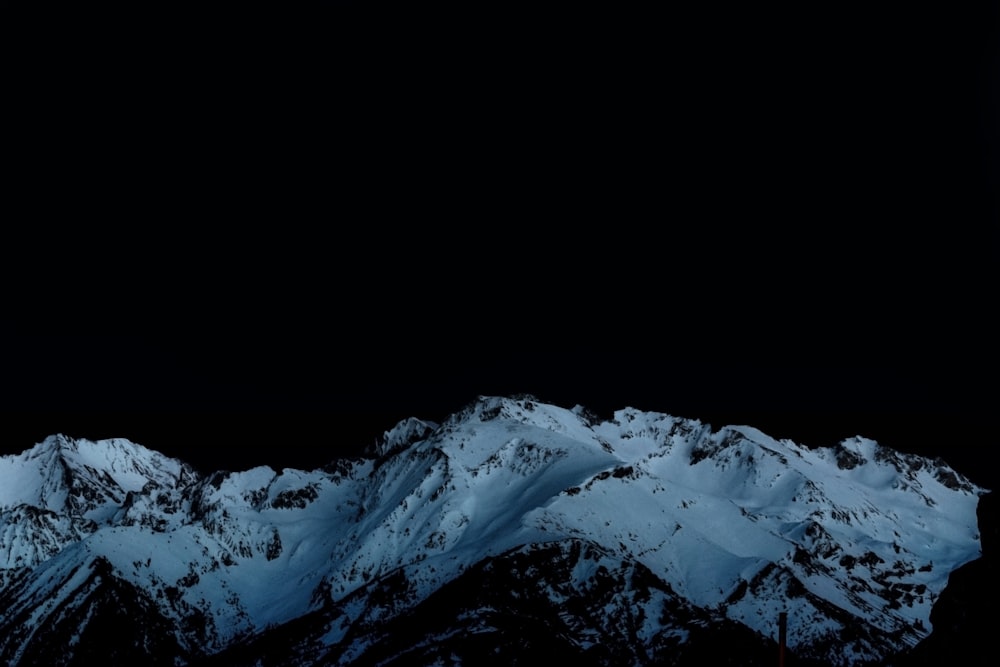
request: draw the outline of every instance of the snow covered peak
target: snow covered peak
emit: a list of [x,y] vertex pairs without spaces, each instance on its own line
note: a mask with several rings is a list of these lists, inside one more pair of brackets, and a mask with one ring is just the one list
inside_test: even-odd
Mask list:
[[426,421],[411,417],[401,421],[388,431],[386,431],[375,447],[375,455],[381,457],[404,448],[416,442],[425,438],[438,428],[438,424]]
[[47,436],[43,441],[37,444],[33,449],[41,453],[46,452],[60,451],[64,449],[75,449],[76,445],[75,440],[61,433]]
[[[389,429],[368,456],[313,471],[260,467],[237,473],[216,473],[199,479],[186,465],[125,440],[85,441],[55,435],[18,456],[0,458],[0,594],[18,596],[23,607],[77,590],[81,563],[101,558],[115,578],[148,593],[169,625],[179,628],[197,611],[202,633],[178,631],[177,642],[197,654],[312,614],[325,619],[313,650],[338,652],[321,664],[347,664],[379,641],[380,622],[399,619],[465,575],[529,559],[522,573],[555,601],[584,594],[602,571],[640,572],[634,598],[652,606],[634,623],[644,650],[684,637],[659,623],[678,604],[768,637],[778,611],[787,611],[796,654],[839,665],[878,660],[927,634],[931,608],[953,571],[981,553],[975,513],[981,490],[942,462],[900,453],[860,436],[827,448],[808,448],[743,425],[714,429],[698,421],[625,407],[604,422],[579,406],[569,409],[522,397],[483,397],[439,424],[410,418]],[[567,572],[545,570],[559,566],[531,553],[564,553]],[[604,624],[619,614],[603,603],[587,613]],[[4,657],[2,636],[16,628],[0,614],[0,659]],[[856,639],[847,648],[837,639],[848,634]],[[590,642],[594,637],[581,633],[573,642]],[[558,591],[545,582],[563,581]]]
[[573,423],[580,421],[580,414],[576,411],[541,402],[533,396],[522,395],[514,397],[492,396],[480,396],[470,405],[447,420],[447,425],[455,425],[459,423],[484,423],[496,420],[511,420],[558,430],[560,424]]
[[138,492],[148,485],[171,487],[189,483],[197,477],[188,465],[125,439],[108,439],[96,441],[72,438],[60,434],[50,436],[22,454],[0,457],[0,479],[6,480],[0,487],[0,510],[24,504],[50,511],[105,522],[122,506],[129,492]]

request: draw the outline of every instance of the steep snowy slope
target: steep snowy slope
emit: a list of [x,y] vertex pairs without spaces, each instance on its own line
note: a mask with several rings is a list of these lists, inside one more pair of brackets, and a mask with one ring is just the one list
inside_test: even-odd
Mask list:
[[[118,523],[118,515],[135,497],[161,490],[181,489],[195,480],[196,474],[187,465],[125,440],[107,440],[96,442],[72,439],[55,434],[20,455],[0,458],[0,571],[34,566],[104,526]],[[0,575],[0,588],[5,578]]]
[[[953,570],[980,555],[975,512],[980,490],[942,463],[903,455],[859,437],[828,449],[808,449],[743,426],[713,430],[699,422],[625,408],[603,423],[579,407],[571,410],[525,398],[483,398],[439,425],[414,419],[401,422],[364,458],[309,472],[263,468],[198,477],[184,465],[122,440],[91,443],[54,437],[19,456],[0,459],[0,585],[0,657],[36,656],[47,637],[65,637],[66,617],[88,626],[102,618],[79,610],[102,609],[109,596],[127,597],[147,628],[175,628],[171,636],[160,640],[183,663],[218,653],[217,664],[252,664],[265,653],[272,664],[364,664],[440,653],[426,646],[480,627],[503,650],[518,604],[483,592],[489,577],[504,577],[528,596],[550,596],[563,641],[595,664],[635,663],[702,654],[691,628],[715,626],[768,646],[779,611],[788,611],[790,648],[798,655],[841,665],[880,659],[918,641],[930,631],[929,612]],[[427,649],[404,645],[397,625],[444,599],[455,617],[410,638]],[[642,618],[620,624],[625,599],[641,600]],[[498,604],[507,609],[502,624],[491,620]],[[611,644],[624,648],[600,658]]]

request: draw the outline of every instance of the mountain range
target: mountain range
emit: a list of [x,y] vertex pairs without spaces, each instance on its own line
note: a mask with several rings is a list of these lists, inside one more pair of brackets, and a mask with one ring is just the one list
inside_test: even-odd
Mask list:
[[625,407],[604,420],[580,406],[568,408],[517,397],[483,397],[438,424],[413,418],[401,421],[361,457],[337,460],[312,471],[263,467],[201,474],[187,464],[123,439],[92,441],[55,434],[18,455],[0,457],[0,661],[10,665],[154,664],[173,665],[514,665],[552,656],[588,665],[775,664],[779,615],[786,615],[788,665],[915,664],[948,646],[948,637],[977,635],[968,600],[982,594],[988,540],[981,515],[991,495],[943,461],[898,451],[861,436],[827,447],[808,447],[744,426],[713,427],[699,421]]

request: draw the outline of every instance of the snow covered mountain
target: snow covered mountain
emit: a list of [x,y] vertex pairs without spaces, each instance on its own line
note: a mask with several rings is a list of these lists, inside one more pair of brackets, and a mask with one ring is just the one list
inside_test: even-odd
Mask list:
[[0,660],[10,665],[81,664],[96,659],[124,662],[225,665],[516,664],[543,650],[591,664],[692,664],[739,653],[742,664],[773,664],[778,612],[787,611],[789,650],[802,661],[841,665],[880,662],[918,643],[932,631],[930,613],[954,570],[981,556],[976,510],[984,491],[943,463],[897,452],[860,437],[815,450],[740,425],[715,430],[700,422],[625,408],[604,422],[581,408],[567,409],[522,398],[484,397],[439,425],[409,418],[393,429],[364,457],[309,471],[262,468],[200,476],[185,464],[124,440],[89,442],[55,435],[18,456],[0,458]]

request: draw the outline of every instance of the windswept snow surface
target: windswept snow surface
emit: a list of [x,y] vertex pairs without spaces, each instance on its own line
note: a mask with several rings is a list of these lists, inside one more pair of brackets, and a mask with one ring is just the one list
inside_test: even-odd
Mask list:
[[[179,622],[197,609],[206,619],[201,634],[177,637],[192,653],[219,651],[229,643],[330,605],[345,605],[343,622],[332,628],[324,641],[338,643],[363,611],[370,616],[373,607],[348,603],[373,581],[401,572],[412,590],[407,600],[378,612],[390,616],[417,603],[476,564],[524,545],[571,540],[597,544],[623,561],[641,564],[694,606],[712,609],[769,637],[779,611],[787,611],[792,649],[843,664],[880,657],[914,642],[930,631],[929,611],[952,570],[980,555],[975,511],[981,490],[942,463],[896,452],[860,437],[826,449],[810,449],[740,425],[714,430],[700,422],[626,408],[601,422],[582,408],[565,409],[528,398],[484,397],[440,425],[411,418],[386,434],[368,458],[339,462],[317,471],[258,469],[200,477],[184,464],[123,440],[92,442],[55,436],[18,456],[0,458],[0,595],[16,585],[22,610],[42,599],[57,599],[86,561],[107,560],[116,575],[158,600],[162,614]],[[848,646],[834,640],[849,621],[871,629]],[[1,628],[14,612],[0,611]]]

